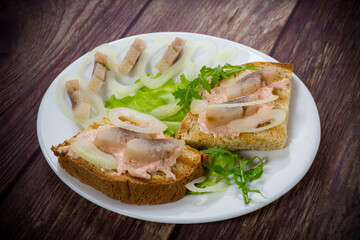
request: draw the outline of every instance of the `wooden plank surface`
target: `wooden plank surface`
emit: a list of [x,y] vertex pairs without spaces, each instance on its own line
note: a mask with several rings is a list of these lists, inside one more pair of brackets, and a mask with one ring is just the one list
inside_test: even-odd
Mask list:
[[142,33],[163,31],[188,32],[200,33],[220,37],[244,44],[257,49],[265,53],[269,53],[272,47],[295,6],[296,0],[286,1],[239,1],[235,0],[229,1],[190,1],[192,0],[178,1],[174,0],[170,1],[163,1],[153,1],[146,9],[140,19],[136,22],[127,35],[134,35]]
[[[17,238],[63,238],[172,239],[309,239],[317,238],[354,239],[360,238],[359,203],[359,114],[359,46],[355,37],[360,35],[357,17],[360,13],[359,3],[335,1],[253,1],[249,2],[227,1],[154,1],[131,2],[92,1],[87,4],[83,2],[5,2],[0,9],[0,30],[2,34],[0,66],[1,83],[0,96],[0,122],[4,127],[0,131],[2,139],[0,146],[2,155],[1,168],[0,231],[2,235]],[[321,118],[322,136],[320,148],[313,165],[305,177],[295,188],[273,203],[257,211],[238,218],[206,224],[186,225],[162,224],[138,220],[113,213],[89,202],[68,188],[51,170],[38,147],[35,125],[37,112],[42,96],[53,79],[69,64],[83,54],[97,45],[130,35],[158,31],[185,31],[202,33],[234,40],[265,52],[277,59],[294,63],[296,73],[304,82],[315,98]]]
[[[0,194],[4,192],[6,187],[13,181],[24,166],[33,160],[35,151],[39,149],[36,132],[36,117],[40,102],[46,90],[54,79],[65,67],[84,54],[100,44],[120,38],[126,33],[127,28],[140,12],[147,2],[135,1],[120,3],[97,1],[92,1],[89,5],[84,1],[76,3],[66,2],[30,1],[32,3],[10,2],[1,9],[2,31],[5,38],[2,53],[0,73],[2,77],[0,81],[1,87],[0,122],[3,126],[0,131],[1,136],[8,136],[1,139],[0,149],[3,157],[1,164],[0,180],[4,184],[0,185]],[[18,151],[19,140],[21,141],[22,151]],[[18,159],[17,164],[11,164],[15,159]]]
[[279,43],[273,51],[274,57],[280,60],[287,59],[297,66],[295,71],[312,93],[317,104],[321,120],[322,136],[318,154],[310,170],[298,188],[305,192],[312,193],[308,201],[312,203],[304,205],[303,223],[309,230],[301,233],[300,237],[325,238],[330,236],[334,239],[355,239],[360,237],[360,216],[359,174],[360,170],[359,157],[360,115],[358,114],[360,99],[360,58],[360,47],[356,36],[360,36],[360,25],[358,19],[360,12],[360,3],[338,1],[324,2],[320,1],[310,2],[304,1],[298,6],[303,11],[296,11],[284,32],[288,33],[281,36]]

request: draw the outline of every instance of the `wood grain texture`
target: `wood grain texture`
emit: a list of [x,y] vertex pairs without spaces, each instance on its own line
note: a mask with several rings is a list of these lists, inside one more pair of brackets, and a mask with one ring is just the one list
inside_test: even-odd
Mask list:
[[[360,119],[358,103],[360,99],[359,62],[360,49],[355,36],[360,36],[357,17],[360,13],[359,2],[315,1],[205,1],[94,1],[62,2],[37,0],[33,2],[3,2],[0,8],[0,50],[0,97],[0,113],[1,133],[0,152],[2,156],[0,179],[0,233],[13,238],[77,238],[96,239],[101,238],[134,239],[360,239],[359,152]],[[84,199],[71,190],[56,176],[46,162],[38,146],[35,127],[37,110],[42,97],[52,80],[68,65],[83,54],[99,44],[134,34],[160,31],[185,31],[203,33],[229,39],[248,45],[271,55],[280,61],[294,62],[295,72],[304,82],[315,98],[321,118],[322,134],[320,149],[311,169],[295,188],[273,203],[257,211],[241,217],[213,223],[190,225],[161,224],[138,220],[110,212]]]
[[205,34],[219,37],[235,41],[255,48],[265,53],[269,53],[281,30],[296,4],[296,0],[286,1],[198,1],[185,0],[181,1],[173,0],[169,1],[163,0],[161,1],[153,1],[145,11],[141,17],[129,31],[128,36],[142,33],[163,31],[168,32],[192,32]]
[[[142,9],[146,2],[140,1],[135,1],[120,3],[97,1],[92,1],[88,5],[86,1],[72,2],[32,1],[30,2],[10,2],[1,9],[1,19],[5,19],[1,26],[1,35],[6,37],[2,40],[1,54],[0,83],[2,87],[0,91],[0,123],[4,126],[0,130],[0,135],[8,137],[1,139],[0,149],[3,159],[0,164],[2,171],[0,175],[0,181],[4,184],[0,185],[0,194],[4,192],[7,187],[31,158],[38,146],[36,131],[36,118],[39,105],[43,95],[50,84],[63,69],[86,52],[99,45],[119,38],[127,31],[127,27]],[[18,151],[20,144],[22,151]],[[10,164],[16,160],[16,164]]]
[[40,239],[48,238],[73,239],[98,239],[98,237],[105,239],[137,239],[146,236],[146,239],[167,239],[171,232],[173,224],[160,224],[138,220],[117,214],[102,208],[90,202],[73,191],[58,179],[40,153],[31,165],[20,179],[17,184],[20,188],[14,188],[2,202],[0,212],[0,231],[3,236],[8,236],[13,239],[33,238]]
[[[360,98],[360,58],[360,47],[356,36],[360,36],[360,25],[358,19],[360,12],[360,2],[344,2],[340,1],[324,2],[318,1],[309,3],[305,1],[298,6],[303,10],[295,13],[286,30],[287,34],[281,37],[278,45],[274,51],[274,57],[278,59],[285,58],[297,66],[296,72],[312,93],[317,104],[320,116],[322,129],[322,137],[317,159],[303,181],[303,191],[313,193],[308,201],[314,204],[306,204],[303,210],[307,213],[302,216],[304,224],[308,224],[307,233],[302,232],[301,237],[316,237],[325,238],[330,236],[336,239],[358,239],[360,235],[360,197],[359,190],[360,176],[359,155],[360,117],[358,113]],[[296,42],[291,36],[298,35]],[[312,12],[305,11],[312,8]]]
[[[355,37],[360,35],[359,23],[356,19],[360,12],[358,3],[346,3],[339,1],[328,2],[320,1],[301,1],[290,18],[271,54],[281,62],[290,62],[294,64],[295,68],[294,72],[302,79],[314,96],[320,115],[322,131],[321,145],[313,166],[301,182],[292,190],[274,203],[256,212],[228,221],[192,226],[176,226],[175,231],[179,233],[177,239],[183,239],[193,235],[197,239],[210,238],[215,235],[215,239],[228,239],[237,231],[236,239],[359,239],[360,235],[359,155],[360,117],[358,113],[360,100],[359,67],[360,63],[359,54],[360,48]],[[205,230],[212,229],[211,233]],[[250,226],[257,230],[251,230]]]

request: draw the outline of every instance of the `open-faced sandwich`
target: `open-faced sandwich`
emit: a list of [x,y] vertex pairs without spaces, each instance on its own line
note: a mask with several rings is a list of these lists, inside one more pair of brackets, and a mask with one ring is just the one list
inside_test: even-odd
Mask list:
[[167,127],[154,117],[126,108],[118,108],[110,111],[109,117],[95,123],[84,131],[65,141],[52,149],[62,168],[82,182],[91,186],[112,198],[125,203],[142,204],[157,204],[175,201],[183,197],[187,191],[185,185],[204,174],[202,162],[208,162],[207,155],[185,145],[184,141],[173,139],[164,135],[162,131]]
[[293,68],[292,64],[282,63],[258,62],[254,62],[246,65],[254,67],[250,70],[240,71],[226,79],[221,80],[210,92],[202,91],[202,100],[193,100],[191,106],[191,110],[187,115],[176,133],[176,138],[183,140],[191,146],[202,149],[219,146],[232,151],[248,149],[257,150],[272,150],[284,148],[287,136],[287,124],[291,84],[291,77]]
[[[232,65],[219,60],[226,50],[220,54],[214,42],[200,41],[194,45],[189,41],[178,38],[173,39],[159,38],[149,46],[141,39],[136,39],[115,50],[108,44],[99,46],[85,56],[77,74],[63,76],[58,82],[56,94],[60,109],[85,130],[60,144],[52,148],[62,168],[82,182],[91,186],[112,198],[125,203],[142,204],[157,204],[175,201],[183,197],[188,189],[194,193],[224,191],[229,185],[231,179],[241,188],[245,203],[249,203],[248,193],[261,191],[248,189],[246,184],[261,177],[265,163],[257,156],[247,160],[231,152],[244,149],[269,150],[284,148],[287,136],[287,123],[293,65],[284,63],[257,62],[241,65]],[[193,61],[193,55],[201,48],[205,49],[206,55],[201,63]],[[156,60],[157,52],[161,49],[165,50],[161,58]],[[126,49],[128,49],[119,65],[117,59]],[[166,129],[166,134],[175,135],[175,140],[162,132]],[[204,166],[210,170],[205,176]],[[109,91],[111,95],[100,96]],[[163,39],[170,44],[164,46]],[[194,148],[207,150],[200,152]]]

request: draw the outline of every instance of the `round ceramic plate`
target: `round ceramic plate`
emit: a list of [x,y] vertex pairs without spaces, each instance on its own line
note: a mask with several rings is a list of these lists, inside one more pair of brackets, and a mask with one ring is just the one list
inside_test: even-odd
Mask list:
[[[181,200],[171,203],[149,206],[143,206],[124,204],[108,197],[91,187],[82,183],[62,169],[50,148],[57,145],[82,130],[74,122],[65,116],[57,105],[55,93],[56,84],[60,77],[69,73],[76,73],[80,63],[81,57],[65,69],[52,83],[43,97],[38,113],[37,126],[37,131],[41,149],[46,159],[53,170],[69,187],[85,198],[98,205],[114,212],[134,218],[165,223],[197,223],[217,221],[237,217],[254,211],[261,208],[279,198],[291,189],[301,180],[312,164],[318,149],[320,141],[320,121],[316,105],[309,91],[299,78],[293,73],[288,130],[288,138],[285,149],[273,151],[241,151],[242,155],[250,157],[256,155],[267,159],[268,163],[264,168],[262,179],[252,182],[250,188],[260,189],[266,199],[255,193],[251,194],[251,202],[245,206],[240,189],[235,186],[231,186],[224,192],[199,195],[187,195]],[[210,36],[191,33],[156,33],[140,35],[114,41],[109,44],[116,48],[135,38],[149,38],[158,36],[179,37],[195,43],[201,40],[208,40],[214,42],[220,51],[230,48],[237,50],[237,55],[229,62],[237,65],[254,61],[265,61],[276,62],[276,60],[258,51],[246,46],[227,40]]]

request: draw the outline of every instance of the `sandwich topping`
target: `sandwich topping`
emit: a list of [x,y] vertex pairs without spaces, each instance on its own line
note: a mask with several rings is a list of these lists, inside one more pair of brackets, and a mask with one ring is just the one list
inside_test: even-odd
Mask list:
[[[202,96],[202,103],[197,103],[197,110],[194,106],[191,110],[194,114],[199,114],[198,120],[200,131],[217,136],[222,136],[226,135],[237,136],[243,132],[253,132],[265,130],[280,124],[286,117],[283,111],[271,111],[275,106],[275,101],[279,97],[272,94],[275,88],[284,90],[290,82],[287,78],[275,82],[277,68],[267,67],[257,71],[251,70],[242,71],[234,77],[229,78],[218,84],[212,89],[210,93],[203,91]],[[260,125],[268,123],[265,127]]]
[[186,41],[182,39],[177,37],[171,44],[166,51],[164,55],[160,61],[154,66],[160,71],[158,72],[162,73],[171,67],[175,62],[179,56],[185,45]]
[[88,88],[95,93],[97,93],[101,87],[104,81],[106,73],[107,67],[107,56],[104,54],[100,52],[96,52],[94,56],[95,59],[93,71],[91,79],[88,85]]
[[79,85],[79,80],[73,79],[75,80],[70,80],[66,82],[65,83],[65,87],[70,98],[72,105],[72,109],[75,116],[80,118],[84,120],[88,119],[90,116],[90,107],[91,109],[90,102],[90,98],[85,90],[81,88],[80,83]]
[[133,68],[141,54],[144,50],[146,48],[146,44],[143,40],[139,39],[135,39],[135,40],[130,48],[122,62],[120,64],[118,68],[119,72],[126,76],[129,75],[130,72]]
[[[151,174],[160,171],[165,173],[167,179],[176,179],[175,175],[171,172],[171,168],[176,162],[177,158],[181,155],[185,145],[184,140],[166,139],[162,132],[152,133],[147,133],[137,132],[121,128],[113,124],[109,125],[103,126],[83,132],[79,133],[76,137],[71,140],[71,145],[62,147],[58,151],[66,153],[70,156],[76,158],[81,157],[98,167],[102,169],[116,169],[118,175],[128,173],[132,176],[147,179],[151,179]],[[135,111],[129,109],[130,112]],[[111,111],[117,111],[116,109]]]

